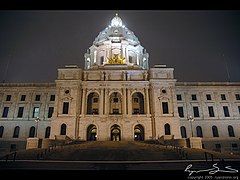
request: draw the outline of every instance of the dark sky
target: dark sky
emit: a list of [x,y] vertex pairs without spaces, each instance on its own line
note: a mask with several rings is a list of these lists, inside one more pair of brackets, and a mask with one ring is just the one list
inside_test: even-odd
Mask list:
[[95,38],[103,29],[109,25],[111,20],[117,12],[126,26],[137,36],[142,46],[146,48],[149,54],[149,62],[151,68],[155,64],[165,64],[169,67],[174,67],[175,78],[179,81],[228,81],[228,69],[230,81],[240,81],[240,11],[234,10],[123,10],[119,11],[107,10],[5,10],[0,12],[0,81],[11,82],[54,82],[57,76],[57,68],[63,67],[68,64],[75,64],[83,68],[84,66],[84,53],[92,44]]

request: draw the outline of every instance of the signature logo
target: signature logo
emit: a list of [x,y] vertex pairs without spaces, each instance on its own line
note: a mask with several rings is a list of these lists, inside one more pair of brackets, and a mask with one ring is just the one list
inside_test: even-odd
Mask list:
[[232,166],[225,166],[225,169],[220,169],[217,165],[217,163],[216,163],[212,165],[213,167],[209,169],[195,170],[190,169],[192,168],[192,164],[190,164],[185,168],[184,172],[188,172],[189,174],[190,177],[193,173],[208,172],[212,175],[218,172],[231,173],[236,173],[239,171],[230,167]]

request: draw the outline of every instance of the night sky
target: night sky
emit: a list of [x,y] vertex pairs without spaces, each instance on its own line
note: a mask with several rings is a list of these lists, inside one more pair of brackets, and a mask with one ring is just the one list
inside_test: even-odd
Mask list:
[[57,69],[70,64],[75,64],[83,68],[84,66],[84,53],[92,44],[95,38],[103,29],[109,25],[112,18],[118,13],[124,23],[138,38],[142,46],[146,48],[149,55],[149,64],[151,68],[155,64],[165,64],[169,67],[175,68],[174,74],[177,81],[240,81],[240,11],[226,10],[124,10],[118,11],[106,10],[4,10],[0,12],[0,82],[14,83],[21,82],[54,82],[57,76]]

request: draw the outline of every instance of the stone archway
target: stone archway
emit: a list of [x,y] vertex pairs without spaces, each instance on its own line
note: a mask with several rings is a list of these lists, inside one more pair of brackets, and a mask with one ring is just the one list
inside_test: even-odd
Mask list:
[[97,129],[95,125],[92,124],[88,126],[87,131],[87,141],[96,141],[97,139]]
[[121,141],[121,133],[120,126],[119,126],[115,124],[115,126],[114,124],[111,128],[111,141]]
[[141,125],[139,124],[135,126],[134,129],[134,141],[144,141],[144,127]]

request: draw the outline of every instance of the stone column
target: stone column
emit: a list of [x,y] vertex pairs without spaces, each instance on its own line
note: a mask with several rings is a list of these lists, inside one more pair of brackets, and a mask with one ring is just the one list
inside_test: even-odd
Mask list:
[[104,106],[105,112],[104,110],[105,115],[108,115],[109,111],[108,106],[109,108],[109,100],[108,93],[108,89],[105,88],[105,98],[104,96],[105,100],[105,105],[104,103],[105,108]]
[[123,110],[123,115],[126,115],[126,100],[127,102],[126,93],[126,88],[123,88],[123,94],[122,98],[123,106],[122,104]]
[[126,47],[124,46],[122,46],[122,51],[123,55],[122,53],[122,58],[125,58],[126,61]]
[[146,112],[147,110],[146,114],[149,115],[150,114],[149,101],[149,95],[148,88],[145,88],[145,95],[146,99],[145,97],[146,100],[146,104],[145,102],[146,106]]
[[99,109],[100,113],[99,111],[100,115],[103,115],[104,103],[104,89],[101,89],[100,92],[101,92],[100,95],[100,105]]
[[85,114],[86,98],[86,90],[87,89],[83,88],[82,102],[82,109],[81,112],[83,118]]
[[129,89],[127,89],[127,94],[128,108],[128,115],[132,115],[132,97]]
[[139,54],[137,54],[137,65],[139,65]]
[[129,63],[128,50],[127,48],[125,49],[126,55],[125,53],[126,57],[126,61],[128,65]]

